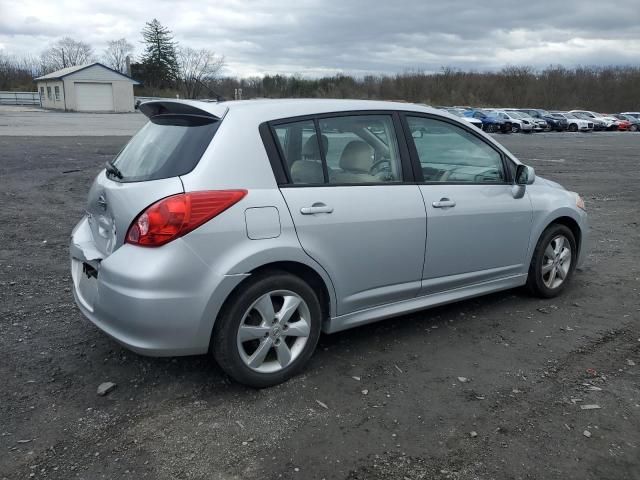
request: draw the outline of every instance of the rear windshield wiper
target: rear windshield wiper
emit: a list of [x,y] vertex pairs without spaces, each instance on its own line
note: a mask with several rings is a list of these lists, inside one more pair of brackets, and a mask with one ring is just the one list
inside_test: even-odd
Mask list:
[[105,166],[107,174],[113,175],[117,178],[122,179],[123,175],[119,169],[113,164],[113,160],[108,160]]

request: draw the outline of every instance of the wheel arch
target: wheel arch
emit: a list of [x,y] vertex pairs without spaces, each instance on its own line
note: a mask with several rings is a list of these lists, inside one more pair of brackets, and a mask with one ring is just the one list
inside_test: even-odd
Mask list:
[[526,266],[527,270],[533,256],[534,250],[542,235],[551,225],[556,224],[563,225],[570,229],[574,236],[576,243],[576,248],[579,254],[581,253],[586,233],[582,228],[587,228],[583,221],[575,210],[569,207],[561,207],[535,220],[533,227],[529,245]]
[[275,272],[287,272],[300,278],[306,282],[319,294],[323,317],[323,328],[331,316],[335,315],[336,309],[336,302],[334,290],[331,281],[326,272],[320,271],[321,267],[315,268],[307,263],[301,261],[297,260],[273,260],[255,264],[241,276],[245,277],[231,289],[220,304],[219,308],[216,309],[213,319],[207,326],[209,338],[208,340],[209,350],[211,349],[213,333],[217,321],[235,295],[240,289],[245,288],[248,282],[252,281],[256,276],[270,271]]
[[581,249],[582,239],[582,230],[579,224],[576,220],[569,216],[561,216],[556,218],[547,225],[543,231],[544,232],[550,225],[557,224],[563,225],[570,229],[573,235],[576,242],[576,248],[579,253]]
[[235,288],[240,288],[244,283],[257,275],[271,271],[283,271],[289,273],[298,277],[305,281],[318,295],[322,310],[323,316],[325,320],[332,315],[332,297],[330,293],[329,288],[322,276],[314,269],[308,265],[294,261],[275,261],[257,267],[251,271],[249,276]]

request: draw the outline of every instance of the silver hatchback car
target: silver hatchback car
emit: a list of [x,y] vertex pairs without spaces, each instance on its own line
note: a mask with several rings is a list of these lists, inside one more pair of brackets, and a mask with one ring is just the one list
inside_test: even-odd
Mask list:
[[151,101],[139,107],[150,120],[96,178],[90,190],[85,215],[73,230],[70,248],[75,300],[83,314],[109,335],[134,352],[156,356],[212,353],[222,368],[237,381],[259,388],[276,384],[299,372],[312,355],[321,331],[332,333],[389,317],[492,292],[527,285],[534,294],[551,298],[562,291],[584,256],[588,219],[581,196],[540,177],[487,135],[452,114],[418,105],[384,102],[340,100],[261,100],[239,102]]

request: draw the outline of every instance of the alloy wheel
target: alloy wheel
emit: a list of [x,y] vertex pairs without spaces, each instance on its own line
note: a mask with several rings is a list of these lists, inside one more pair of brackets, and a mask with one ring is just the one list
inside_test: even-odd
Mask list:
[[309,307],[301,296],[291,291],[285,290],[276,290],[264,294],[251,305],[244,314],[237,333],[237,345],[240,357],[247,367],[257,372],[264,373],[272,373],[277,372],[291,365],[302,352],[310,334],[311,328]]
[[546,287],[550,289],[558,288],[564,282],[570,271],[572,258],[571,245],[568,239],[563,235],[558,235],[551,240],[545,249],[542,262],[541,272],[543,281]]

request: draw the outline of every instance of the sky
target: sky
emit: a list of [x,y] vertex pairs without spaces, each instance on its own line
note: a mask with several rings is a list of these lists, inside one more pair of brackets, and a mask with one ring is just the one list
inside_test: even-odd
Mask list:
[[107,41],[124,37],[136,46],[136,54],[142,53],[141,28],[154,17],[173,32],[176,42],[185,46],[210,49],[225,57],[225,75],[248,76],[281,73],[314,77],[339,73],[356,75],[401,73],[408,71],[439,71],[443,66],[466,70],[494,70],[513,65],[544,67],[550,65],[640,65],[640,0],[539,0],[516,2],[485,0],[368,0],[215,0],[137,0],[133,1],[95,0],[0,0],[0,51],[9,54],[38,54],[58,39],[67,36],[90,43],[99,57]]

